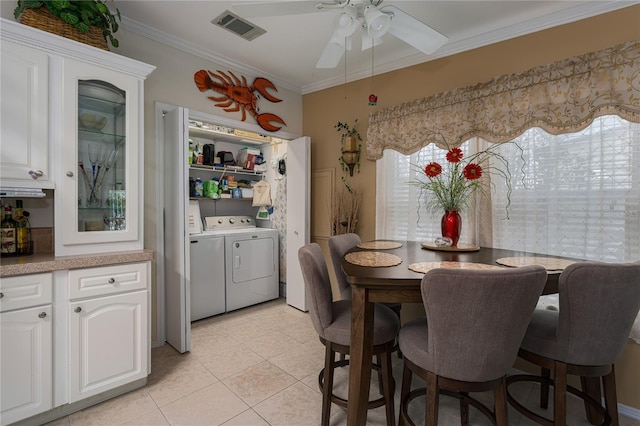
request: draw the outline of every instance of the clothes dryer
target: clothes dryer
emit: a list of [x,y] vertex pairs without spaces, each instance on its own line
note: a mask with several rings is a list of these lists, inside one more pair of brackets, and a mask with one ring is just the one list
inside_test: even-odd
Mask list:
[[256,227],[254,220],[251,216],[214,216],[205,218],[204,224],[205,228],[204,235],[213,236],[224,236],[225,299],[227,312],[274,299],[279,296],[279,252],[278,233],[275,229]]

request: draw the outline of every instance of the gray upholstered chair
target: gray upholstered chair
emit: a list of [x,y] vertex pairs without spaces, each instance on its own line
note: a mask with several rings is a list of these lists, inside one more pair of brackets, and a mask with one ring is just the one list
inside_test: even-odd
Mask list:
[[[325,364],[319,375],[319,385],[323,396],[322,411],[322,425],[329,425],[331,401],[344,408],[348,401],[333,394],[333,379],[335,367],[348,365],[349,360],[335,361],[335,353],[349,354],[351,325],[351,301],[347,300],[333,302],[330,280],[326,263],[319,245],[312,242],[299,249],[298,255],[304,281],[310,317],[314,328],[326,349]],[[369,402],[368,408],[373,408],[386,405],[387,425],[394,425],[394,388],[390,355],[401,324],[394,312],[382,305],[374,304],[373,343],[373,354],[377,356],[379,361],[375,367],[379,372],[382,397]]]
[[[426,273],[421,284],[421,291],[427,317],[408,322],[402,326],[399,336],[399,342],[404,358],[399,425],[403,425],[405,421],[410,421],[407,410],[410,400],[427,393],[425,425],[436,425],[438,421],[438,403],[440,394],[456,397],[460,400],[461,424],[466,425],[468,421],[468,405],[472,405],[499,425],[507,426],[506,374],[516,360],[519,347],[547,278],[545,270],[540,265],[497,270],[434,269]],[[470,396],[468,392],[480,392],[494,390],[494,411]],[[413,372],[426,381],[426,388],[410,391]]]
[[[354,233],[331,236],[328,243],[332,262],[340,293],[340,300],[351,300],[351,288],[346,276],[341,266],[342,260],[347,251],[361,243],[360,237]],[[385,303],[384,305],[393,310],[400,319],[401,303]]]
[[[518,375],[507,378],[510,386],[513,382],[533,380],[541,383],[540,404],[542,408],[548,408],[549,384],[554,385],[554,420],[547,419],[525,408],[509,394],[508,401],[520,412],[540,424],[566,424],[566,391],[585,399],[585,405],[596,409],[601,419],[591,419],[606,424],[618,425],[618,416],[614,364],[621,355],[640,307],[640,263],[614,264],[595,262],[583,262],[569,265],[559,277],[559,311],[536,309],[520,348],[518,356],[542,368],[542,376]],[[602,378],[604,392],[605,408],[601,406],[599,394],[595,400],[567,384],[567,374],[580,376],[584,383],[587,378]],[[599,379],[597,379],[596,393],[599,393]]]

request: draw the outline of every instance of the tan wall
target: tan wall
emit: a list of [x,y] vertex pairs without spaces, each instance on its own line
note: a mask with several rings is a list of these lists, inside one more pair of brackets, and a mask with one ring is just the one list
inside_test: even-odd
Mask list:
[[[340,155],[340,138],[333,126],[338,121],[352,122],[357,118],[361,135],[366,135],[368,115],[375,108],[384,108],[444,91],[488,80],[499,75],[521,71],[557,60],[604,48],[623,42],[640,39],[640,6],[636,5],[614,12],[481,48],[373,77],[373,92],[378,95],[378,107],[369,107],[367,103],[372,83],[371,78],[308,94],[303,97],[303,131],[312,139],[312,171],[334,168],[338,186],[340,173],[338,159]],[[640,410],[640,346],[630,342],[617,366],[619,402]],[[352,178],[351,182],[365,192],[364,196],[359,232],[363,240],[375,238],[375,163],[363,159],[360,173]],[[312,205],[312,211],[318,214],[312,218],[312,229],[318,229],[316,223],[323,214],[324,207]],[[421,311],[410,306],[411,313],[403,311],[403,319]],[[324,237],[313,239],[326,246]]]

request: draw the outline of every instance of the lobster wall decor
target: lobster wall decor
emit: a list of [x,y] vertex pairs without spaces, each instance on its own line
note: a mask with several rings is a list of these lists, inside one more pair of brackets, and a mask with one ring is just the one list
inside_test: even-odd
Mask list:
[[[252,85],[248,86],[246,77],[238,78],[231,70],[226,73],[217,69],[216,73],[205,70],[199,70],[194,75],[194,80],[197,87],[201,92],[211,90],[223,96],[211,96],[207,98],[217,103],[214,106],[222,108],[227,112],[233,112],[242,111],[241,121],[245,121],[247,111],[254,117],[261,128],[268,131],[275,132],[282,128],[276,124],[286,125],[283,119],[273,113],[264,113],[260,114],[257,105],[257,101],[260,96],[274,103],[283,101],[269,93],[266,89],[272,89],[277,92],[275,85],[266,78],[258,77],[253,81]],[[259,95],[254,94],[257,90]]]

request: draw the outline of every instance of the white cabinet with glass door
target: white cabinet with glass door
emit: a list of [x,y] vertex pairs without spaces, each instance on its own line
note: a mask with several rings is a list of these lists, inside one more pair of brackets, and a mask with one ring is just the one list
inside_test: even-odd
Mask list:
[[62,65],[62,77],[66,95],[62,101],[62,153],[56,201],[61,206],[55,211],[65,211],[64,215],[56,219],[56,254],[60,255],[142,248],[142,219],[140,214],[142,205],[142,148],[141,79],[137,77],[72,59],[64,58]]

